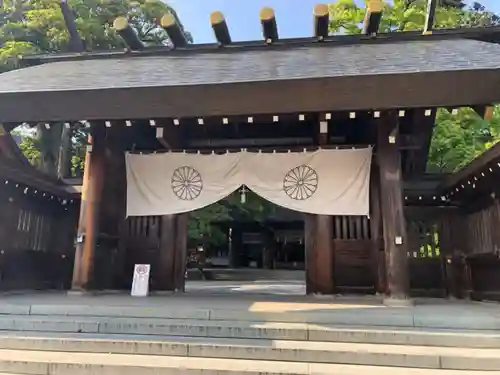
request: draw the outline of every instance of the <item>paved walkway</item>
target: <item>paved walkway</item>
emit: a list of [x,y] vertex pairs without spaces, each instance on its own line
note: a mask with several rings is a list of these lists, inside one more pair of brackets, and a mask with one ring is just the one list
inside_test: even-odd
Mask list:
[[105,292],[94,295],[75,296],[60,292],[47,292],[0,295],[0,314],[104,316],[166,317],[184,319],[299,322],[358,325],[443,328],[456,329],[500,329],[500,305],[493,303],[484,303],[465,301],[451,301],[440,299],[417,299],[414,306],[400,307],[383,305],[382,298],[375,296],[356,297],[332,296],[304,296],[301,292],[303,285],[292,282],[274,282],[192,282],[188,284],[188,292],[184,294],[172,294],[154,295],[144,298],[134,298],[125,293]]
[[186,292],[191,293],[227,294],[247,295],[248,294],[260,295],[291,296],[304,296],[306,293],[306,289],[305,282],[293,280],[259,280],[257,281],[216,281],[212,282],[202,281],[188,281],[186,284]]

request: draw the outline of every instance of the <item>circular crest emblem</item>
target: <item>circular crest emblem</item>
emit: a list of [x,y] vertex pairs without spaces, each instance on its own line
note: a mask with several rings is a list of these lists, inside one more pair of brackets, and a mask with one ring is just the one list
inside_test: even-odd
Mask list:
[[304,200],[308,199],[316,192],[318,185],[318,174],[314,169],[306,165],[300,165],[290,170],[285,176],[283,182],[283,190],[291,199],[298,200]]
[[147,267],[146,267],[142,265],[141,266],[137,266],[136,270],[137,274],[142,275],[148,274],[147,273]]
[[171,181],[172,190],[177,197],[182,200],[194,200],[200,195],[203,188],[203,183],[201,175],[197,170],[189,166],[183,166],[176,169],[173,173]]

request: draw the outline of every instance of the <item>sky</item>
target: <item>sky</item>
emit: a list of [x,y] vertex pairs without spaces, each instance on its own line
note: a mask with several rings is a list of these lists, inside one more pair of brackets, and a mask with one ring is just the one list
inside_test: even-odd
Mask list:
[[[166,0],[178,13],[186,29],[191,32],[194,38],[194,43],[207,43],[215,41],[209,22],[209,16],[211,12],[218,10],[223,12],[227,21],[233,41],[250,40],[256,40],[261,38],[261,33],[259,17],[259,12],[262,7],[269,6],[274,8],[278,22],[280,38],[303,37],[312,35],[312,10],[315,4],[322,2],[319,0]],[[494,11],[500,14],[500,0],[480,0],[479,2],[486,6],[489,10]]]

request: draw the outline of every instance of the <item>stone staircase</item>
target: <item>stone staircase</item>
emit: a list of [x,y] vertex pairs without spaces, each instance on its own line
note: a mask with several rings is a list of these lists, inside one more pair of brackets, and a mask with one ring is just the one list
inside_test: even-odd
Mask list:
[[[410,313],[406,310],[362,309],[361,313],[349,309],[317,312],[291,311],[285,313],[271,309],[256,311],[221,307],[217,309],[190,309],[185,306],[92,306],[70,305],[0,306],[0,374],[87,375],[241,374],[254,375],[258,374],[387,375],[459,375],[500,374],[500,320],[495,310],[488,310],[484,316],[476,316],[473,311],[464,310],[460,317],[450,316],[447,324],[434,315],[414,310]],[[464,329],[472,326],[475,330]]]

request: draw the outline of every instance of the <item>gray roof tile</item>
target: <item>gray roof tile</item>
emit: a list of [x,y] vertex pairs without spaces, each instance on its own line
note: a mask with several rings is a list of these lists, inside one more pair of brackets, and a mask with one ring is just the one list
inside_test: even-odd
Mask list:
[[149,57],[132,57],[54,62],[0,74],[0,93],[81,90],[112,88],[174,86],[314,78],[367,75],[394,74],[467,70],[500,69],[500,45],[465,39],[453,40],[401,42],[397,43],[338,46],[305,47],[283,50],[262,50],[189,54],[183,55],[168,55]]

